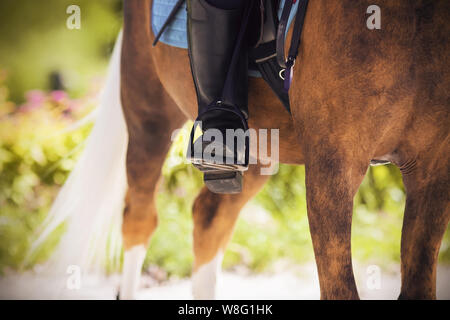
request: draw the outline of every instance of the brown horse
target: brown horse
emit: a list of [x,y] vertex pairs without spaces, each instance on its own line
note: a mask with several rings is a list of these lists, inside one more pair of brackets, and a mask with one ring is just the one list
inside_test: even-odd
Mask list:
[[[322,299],[358,299],[358,293],[353,275],[351,251],[351,228],[353,199],[372,159],[390,161],[401,169],[407,193],[401,247],[402,299],[436,299],[436,271],[439,248],[450,219],[449,198],[450,173],[449,148],[450,25],[450,2],[446,0],[427,0],[377,1],[382,13],[381,30],[369,30],[366,25],[366,10],[373,2],[368,0],[311,0],[307,12],[299,57],[290,94],[292,114],[287,113],[263,79],[251,78],[249,84],[250,128],[280,128],[280,163],[305,164],[308,216],[319,276]],[[125,248],[125,280],[121,298],[132,298],[146,246],[157,225],[157,215],[154,197],[164,160],[171,144],[171,134],[187,120],[195,118],[197,109],[195,92],[190,70],[187,51],[162,44],[152,47],[154,35],[151,29],[151,0],[125,0],[124,5],[124,23],[121,68],[121,97],[129,135],[127,162],[128,189],[122,230]],[[245,173],[243,193],[236,195],[218,195],[203,189],[194,204],[194,296],[198,298],[213,298],[215,270],[229,240],[240,209],[260,190],[268,176],[259,175],[258,166],[253,166]]]

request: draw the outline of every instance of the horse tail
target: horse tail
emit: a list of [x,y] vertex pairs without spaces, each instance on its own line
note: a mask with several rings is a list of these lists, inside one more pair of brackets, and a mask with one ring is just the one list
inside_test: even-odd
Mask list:
[[101,95],[100,104],[97,110],[96,122],[86,142],[86,147],[76,165],[56,198],[37,238],[33,245],[29,256],[33,255],[52,233],[63,223],[65,230],[56,249],[50,258],[42,267],[50,277],[63,277],[63,282],[59,281],[60,289],[66,285],[68,274],[78,267],[82,274],[104,271],[107,266],[120,261],[121,237],[120,233],[123,206],[127,186],[125,166],[128,136],[120,99],[120,67],[122,40],[122,32],[119,33],[112,56],[105,85]]

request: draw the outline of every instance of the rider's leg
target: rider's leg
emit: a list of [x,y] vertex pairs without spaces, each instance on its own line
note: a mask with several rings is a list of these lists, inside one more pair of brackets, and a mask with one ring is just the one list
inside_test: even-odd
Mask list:
[[[188,29],[189,51],[192,72],[197,94],[199,119],[204,133],[210,129],[216,129],[213,134],[222,133],[221,137],[224,144],[220,145],[215,141],[212,154],[214,159],[208,158],[206,150],[211,143],[209,139],[197,139],[193,150],[197,151],[197,141],[202,152],[189,155],[193,163],[201,170],[210,175],[212,170],[221,172],[240,171],[246,170],[246,165],[242,161],[245,150],[235,147],[226,149],[226,129],[247,129],[248,108],[247,103],[247,46],[244,40],[239,41],[245,7],[248,1],[188,0]],[[235,146],[243,146],[238,142]],[[216,166],[218,159],[222,161]],[[224,89],[226,82],[228,90]],[[226,187],[222,192],[227,192]]]

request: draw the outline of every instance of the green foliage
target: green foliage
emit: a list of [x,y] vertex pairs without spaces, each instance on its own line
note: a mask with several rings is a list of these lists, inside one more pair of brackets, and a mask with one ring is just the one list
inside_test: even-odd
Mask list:
[[[99,1],[81,0],[48,0],[44,1],[26,0],[2,0],[0,4],[0,212],[0,274],[9,268],[17,269],[24,267],[25,255],[30,246],[37,227],[44,219],[56,193],[73,167],[84,141],[90,130],[90,125],[74,130],[66,131],[95,106],[94,98],[98,92],[100,81],[92,81],[99,76],[103,76],[117,33],[121,25],[121,0],[103,0]],[[30,265],[45,260],[64,229],[60,226],[36,255],[28,259]],[[73,4],[81,7],[81,30],[70,30],[66,28],[67,13],[66,8]],[[51,92],[50,75],[55,72],[60,74],[69,95],[60,91]],[[32,89],[40,88],[50,93]]]
[[[63,184],[68,174],[72,169],[76,161],[76,157],[83,146],[83,142],[90,131],[90,126],[85,126],[69,132],[67,128],[76,123],[76,119],[92,109],[93,105],[89,103],[89,96],[86,101],[71,101],[64,92],[56,91],[48,94],[38,91],[28,93],[26,104],[16,108],[13,103],[7,101],[6,88],[1,86],[0,78],[0,89],[4,94],[0,99],[0,274],[7,268],[20,269],[25,259],[25,255],[30,247],[37,226],[42,222],[57,191],[59,186]],[[35,257],[30,260],[31,263],[42,262],[50,253],[63,229],[59,228],[52,236]]]
[[[43,1],[29,0],[1,0],[0,5],[0,69],[6,70],[9,75],[7,84],[11,91],[11,99],[16,102],[22,102],[24,92],[37,88],[50,89],[49,76],[52,72],[59,72],[63,77],[64,83],[72,96],[82,96],[89,88],[92,77],[102,75],[118,31],[121,26],[120,0],[102,0],[98,1],[84,0],[47,0]],[[81,8],[81,30],[69,30],[66,26],[66,21],[69,16],[66,12],[66,7],[75,4]]]
[[233,241],[236,241],[240,248],[249,248],[247,258],[250,262],[250,266],[257,270],[263,270],[279,258],[289,259],[295,262],[305,263],[313,257],[312,245],[310,240],[309,229],[306,216],[306,205],[304,179],[304,166],[297,166],[281,165],[278,174],[272,177],[253,202],[256,207],[260,207],[259,214],[267,214],[266,219],[261,223],[251,223],[258,218],[239,221]]

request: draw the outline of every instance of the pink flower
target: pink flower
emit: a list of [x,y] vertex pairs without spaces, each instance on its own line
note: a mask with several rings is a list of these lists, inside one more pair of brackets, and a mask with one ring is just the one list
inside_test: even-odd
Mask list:
[[23,110],[26,111],[32,110],[38,108],[44,103],[46,99],[45,95],[42,91],[38,90],[32,90],[26,93],[26,99],[27,101],[25,105],[23,105],[21,109],[25,109]]
[[61,90],[55,90],[57,91],[52,91],[50,94],[51,99],[54,101],[59,103],[67,99],[67,97],[68,97],[66,92]]

